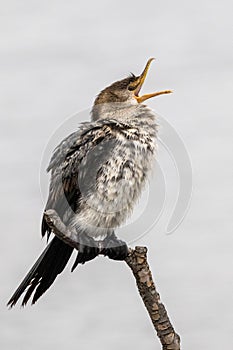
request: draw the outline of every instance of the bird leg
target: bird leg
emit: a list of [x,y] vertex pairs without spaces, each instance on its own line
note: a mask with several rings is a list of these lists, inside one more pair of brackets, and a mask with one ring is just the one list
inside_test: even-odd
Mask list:
[[101,254],[102,254],[109,257],[110,259],[117,260],[125,260],[129,253],[129,250],[126,243],[124,241],[120,240],[116,237],[115,233],[113,232],[111,235],[106,237],[102,242],[103,249],[101,250]]

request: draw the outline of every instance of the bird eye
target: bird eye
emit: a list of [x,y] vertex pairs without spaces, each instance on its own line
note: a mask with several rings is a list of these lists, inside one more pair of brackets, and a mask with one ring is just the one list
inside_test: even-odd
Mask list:
[[128,90],[131,91],[135,90],[136,88],[137,87],[130,84],[128,87]]

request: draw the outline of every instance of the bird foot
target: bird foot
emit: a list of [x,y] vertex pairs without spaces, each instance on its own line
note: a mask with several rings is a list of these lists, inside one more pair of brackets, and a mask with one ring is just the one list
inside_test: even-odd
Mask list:
[[101,249],[101,254],[105,255],[103,256],[107,256],[111,259],[116,260],[125,260],[129,253],[129,250],[126,243],[124,241],[120,240],[116,237],[114,233],[110,236],[105,238],[106,239],[102,241],[103,247],[102,251]]

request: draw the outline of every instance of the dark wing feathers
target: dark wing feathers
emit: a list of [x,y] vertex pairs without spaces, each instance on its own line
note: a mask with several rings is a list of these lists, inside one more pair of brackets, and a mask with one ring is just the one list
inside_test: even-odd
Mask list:
[[47,246],[33,266],[17,289],[7,304],[11,307],[14,306],[22,294],[26,289],[26,293],[22,302],[22,305],[25,306],[32,294],[37,286],[32,302],[34,304],[37,300],[51,285],[55,279],[57,275],[62,272],[70,257],[72,253],[73,249],[69,246],[65,244],[56,237],[54,237],[52,241]]
[[[80,165],[88,153],[90,151],[94,149],[96,145],[100,144],[103,140],[107,141],[113,137],[113,130],[117,128],[119,129],[120,124],[113,120],[102,120],[92,123],[83,123],[79,130],[63,140],[55,150],[51,159],[48,169],[51,173],[51,177],[49,195],[45,210],[51,209],[55,209],[65,224],[69,217],[68,212],[71,216],[73,211],[77,211],[78,199],[80,195],[80,190],[78,180]],[[43,237],[47,231],[48,237],[50,234],[50,230],[43,218],[41,230]]]
[[[92,148],[102,141],[113,137],[113,130],[120,126],[115,120],[101,120],[93,123],[84,123],[77,132],[73,133],[63,140],[54,151],[48,169],[51,173],[50,187],[48,201],[45,209],[55,209],[64,221],[68,221],[69,215],[66,214],[70,211],[78,211],[77,205],[79,196],[78,175],[79,167],[82,160]],[[58,274],[62,272],[66,265],[72,253],[73,249],[60,240],[55,236],[42,253],[13,295],[7,304],[11,307],[14,306],[22,294],[26,291],[22,305],[26,305],[28,301],[34,292],[32,303],[35,303],[42,294],[51,286]],[[47,233],[49,239],[51,232],[43,216],[41,230],[43,236]]]

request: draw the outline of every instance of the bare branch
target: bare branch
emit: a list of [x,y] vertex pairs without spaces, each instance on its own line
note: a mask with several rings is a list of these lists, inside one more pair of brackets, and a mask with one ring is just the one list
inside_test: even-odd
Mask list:
[[131,250],[127,258],[126,257],[126,262],[132,271],[136,280],[138,290],[150,317],[154,327],[161,342],[163,350],[180,350],[180,337],[175,331],[170,321],[164,305],[161,302],[159,293],[157,292],[147,260],[147,247],[135,247],[135,250]]
[[[165,308],[160,299],[160,297],[156,289],[147,260],[147,247],[135,247],[135,250],[131,249],[129,250],[129,254],[125,260],[132,271],[136,280],[138,290],[150,317],[162,345],[162,350],[180,350],[180,337],[175,331],[170,321]],[[44,215],[49,226],[57,237],[72,247],[78,250],[79,248],[79,244],[77,240],[77,232],[65,226],[58,215],[55,210],[47,210]]]
[[65,225],[55,210],[51,209],[50,209],[46,211],[45,210],[44,215],[47,223],[57,237],[65,243],[78,250],[79,248],[79,243],[77,240],[77,234],[76,230],[73,230]]

